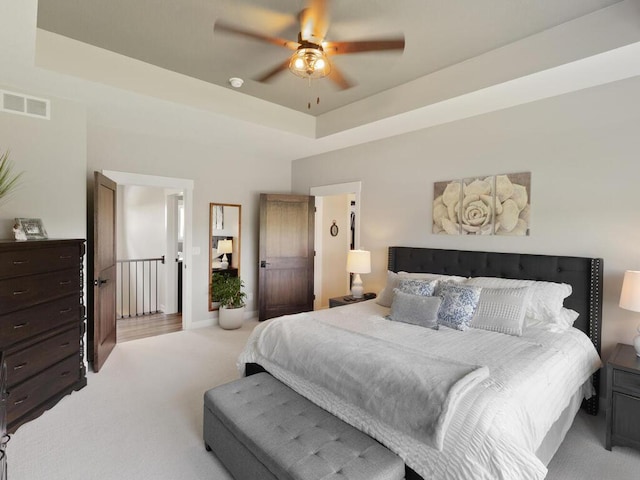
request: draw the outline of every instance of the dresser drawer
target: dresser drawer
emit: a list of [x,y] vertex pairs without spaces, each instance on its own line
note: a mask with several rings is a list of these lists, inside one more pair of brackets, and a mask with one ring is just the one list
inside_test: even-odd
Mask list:
[[640,374],[635,374],[615,369],[613,371],[613,389],[622,388],[628,392],[640,396]]
[[84,318],[84,306],[80,304],[79,294],[75,294],[50,302],[0,316],[0,350],[36,335],[43,333],[72,322],[79,323],[81,318]]
[[31,276],[0,280],[0,314],[7,313],[34,305],[44,303],[62,297],[81,291],[79,269],[73,269],[41,274]]
[[7,423],[10,424],[58,393],[75,384],[80,379],[80,357],[75,354],[26,381],[12,388],[8,392],[7,405]]
[[74,354],[79,356],[79,326],[76,327],[24,349],[8,355],[5,358],[7,368],[8,380],[8,386],[11,387],[23,381],[63,359]]
[[70,244],[39,248],[19,248],[12,250],[0,252],[0,278],[5,278],[68,269],[76,267],[79,269],[81,260],[81,252],[77,244]]

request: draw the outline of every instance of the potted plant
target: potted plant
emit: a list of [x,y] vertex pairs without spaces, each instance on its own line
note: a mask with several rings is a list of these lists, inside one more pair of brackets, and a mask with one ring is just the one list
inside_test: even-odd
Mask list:
[[211,289],[210,293],[211,297],[212,307],[214,309],[219,309],[221,302],[219,293],[220,289],[221,282],[224,281],[224,275],[219,272],[214,272],[212,275]]
[[239,277],[221,274],[215,285],[215,296],[220,300],[219,317],[219,324],[222,329],[236,329],[242,326],[244,317],[245,305],[244,300],[247,294],[241,290],[245,285]]

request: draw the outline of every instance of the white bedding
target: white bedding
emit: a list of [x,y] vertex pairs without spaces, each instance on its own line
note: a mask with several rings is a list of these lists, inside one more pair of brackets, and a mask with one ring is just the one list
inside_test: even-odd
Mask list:
[[[383,317],[390,311],[371,300],[349,306],[272,319],[256,327],[239,359],[239,367],[243,372],[245,362],[259,363],[277,378],[322,407],[378,440],[400,456],[405,462],[425,479],[543,479],[547,470],[535,454],[547,432],[568,404],[571,397],[600,365],[599,357],[588,338],[581,332],[573,328],[561,333],[538,328],[526,328],[522,338],[476,329],[461,331],[441,327],[438,331],[413,325],[389,321]],[[331,383],[317,379],[335,376],[342,383],[348,383],[351,367],[335,361],[341,337],[354,338],[352,334],[340,334],[341,329],[384,340],[385,352],[397,347],[400,363],[414,361],[409,352],[425,352],[425,356],[448,359],[458,364],[485,366],[490,374],[459,396],[455,411],[442,431],[442,452],[426,438],[419,439],[384,416],[378,416]],[[357,378],[365,380],[361,394],[368,397],[379,384],[380,366],[370,360],[370,353],[362,358],[354,349],[353,360],[361,365],[372,367],[368,373],[358,372]],[[294,364],[286,359],[291,345],[299,345]],[[331,325],[338,328],[321,328],[318,324]],[[407,391],[397,391],[400,399]],[[316,367],[326,363],[328,370]],[[346,342],[341,349],[349,349]]]

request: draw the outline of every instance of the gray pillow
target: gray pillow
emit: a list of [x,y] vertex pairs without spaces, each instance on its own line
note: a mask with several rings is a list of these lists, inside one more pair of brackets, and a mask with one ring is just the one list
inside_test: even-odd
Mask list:
[[523,287],[519,288],[482,288],[477,308],[475,313],[470,323],[470,327],[488,330],[516,336],[521,336],[523,331],[523,325],[526,312],[533,292],[530,287]]
[[412,324],[435,329],[438,329],[437,321],[439,308],[442,300],[438,297],[432,297],[405,293],[395,288],[390,314],[386,317],[390,320]]

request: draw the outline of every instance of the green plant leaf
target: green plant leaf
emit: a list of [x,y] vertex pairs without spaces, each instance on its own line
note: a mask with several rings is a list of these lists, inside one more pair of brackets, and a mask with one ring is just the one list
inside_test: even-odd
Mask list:
[[0,155],[0,202],[6,199],[19,185],[20,180],[24,172],[13,174],[13,164],[9,156],[9,149]]

